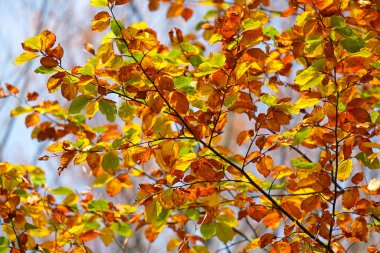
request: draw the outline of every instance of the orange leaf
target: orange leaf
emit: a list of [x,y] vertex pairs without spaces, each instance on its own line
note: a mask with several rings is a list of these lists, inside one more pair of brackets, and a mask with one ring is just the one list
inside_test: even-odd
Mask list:
[[240,132],[237,137],[237,143],[238,145],[242,145],[245,142],[250,139],[250,130],[245,130],[241,132]]
[[87,231],[86,232],[81,234],[79,238],[82,242],[86,242],[94,239],[98,237],[100,233],[98,231],[91,229]]
[[16,87],[8,83],[5,83],[5,85],[9,92],[11,92],[13,94],[17,94],[19,93],[19,89]]
[[257,161],[256,166],[256,167],[260,174],[261,174],[265,177],[267,177],[270,173],[270,171],[273,167],[273,160],[270,156],[264,155]]
[[264,206],[258,205],[254,205],[250,207],[249,207],[247,211],[247,214],[253,219],[258,222],[262,220],[264,218],[268,211],[266,207]]
[[36,92],[28,92],[27,95],[27,101],[35,101],[38,97],[38,93]]
[[281,17],[287,17],[296,13],[297,11],[297,7],[291,7],[287,9],[283,11],[282,10]]
[[368,111],[362,108],[352,108],[347,110],[347,114],[346,117],[350,120],[359,123],[371,122],[371,119],[369,114]]
[[57,45],[59,46],[57,46],[53,49],[48,51],[48,55],[53,57],[59,60],[63,57],[64,51],[60,44]]
[[182,3],[175,2],[173,3],[172,3],[167,12],[167,18],[173,18],[177,16],[181,15],[181,14],[185,9],[185,8]]
[[289,201],[282,203],[282,207],[295,218],[297,219],[301,219],[302,215],[299,206],[298,206],[293,202]]
[[261,248],[263,248],[269,244],[272,243],[272,242],[276,237],[277,236],[271,233],[267,233],[265,234],[260,237],[259,244]]
[[121,182],[116,178],[115,178],[108,182],[107,181],[106,187],[106,191],[108,195],[112,197],[116,195],[121,192],[122,188]]
[[320,201],[320,197],[317,195],[313,195],[303,200],[301,204],[301,209],[307,212],[311,212],[311,211],[315,210],[320,207],[321,202]]
[[356,218],[355,219],[351,225],[351,230],[352,236],[361,241],[363,241],[367,242],[368,232],[367,221],[361,216],[360,216]]
[[188,21],[193,15],[193,10],[189,8],[185,8],[181,14],[181,16],[186,20],[184,21]]
[[63,79],[65,76],[66,75],[65,72],[59,72],[55,74],[48,79],[47,86],[49,92],[54,92],[62,83]]
[[88,165],[91,169],[95,169],[99,167],[101,158],[99,154],[94,152],[91,152],[87,154],[86,160]]
[[358,172],[360,173],[357,173],[352,177],[351,182],[355,184],[356,185],[360,184],[363,180],[364,176],[363,172]]
[[29,127],[34,126],[38,124],[40,120],[40,117],[38,113],[31,113],[33,114],[29,114],[25,119],[25,123],[26,127]]
[[185,114],[189,109],[189,103],[185,95],[177,91],[175,91],[171,96],[171,102],[173,107],[177,112],[181,114]]
[[41,47],[42,51],[45,51],[49,49],[54,45],[56,41],[56,37],[55,34],[48,30],[45,30],[39,34],[39,36],[41,40]]
[[291,248],[289,244],[289,243],[282,241],[278,242],[276,242],[272,247],[270,251],[270,253],[291,253]]
[[94,31],[101,32],[105,30],[108,26],[110,23],[110,16],[108,12],[104,11],[97,13],[94,17],[92,21],[92,30]]
[[358,201],[360,197],[360,196],[359,192],[357,188],[349,188],[349,189],[345,191],[342,197],[342,204],[345,208],[350,209],[355,206],[355,205]]
[[280,218],[279,213],[275,210],[270,210],[266,216],[265,216],[263,220],[263,224],[267,227],[272,229],[276,229],[280,224]]

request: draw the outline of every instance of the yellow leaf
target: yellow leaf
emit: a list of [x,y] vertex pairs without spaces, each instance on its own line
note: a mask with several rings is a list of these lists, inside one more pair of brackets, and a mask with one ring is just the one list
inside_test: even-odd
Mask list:
[[86,109],[86,117],[87,115],[88,119],[90,119],[95,116],[95,115],[99,110],[99,105],[98,101],[94,100],[96,101],[91,101],[87,104]]
[[12,228],[11,225],[7,224],[3,224],[5,225],[2,225],[2,229],[4,233],[8,238],[10,241],[14,241],[16,238],[16,237]]
[[181,242],[181,240],[177,238],[173,238],[168,242],[167,247],[167,251],[172,251],[176,249],[178,247]]
[[250,242],[248,246],[245,248],[244,248],[243,252],[248,252],[256,249],[260,247],[259,242],[260,241],[260,237],[259,237],[257,238],[256,238]]
[[49,235],[50,233],[51,235],[51,231],[46,227],[40,226],[42,227],[40,227],[33,229],[28,230],[28,234],[32,236],[39,237],[44,237]]
[[103,227],[100,231],[100,238],[104,244],[106,246],[110,245],[113,242],[114,238],[114,233],[110,227]]
[[38,57],[39,55],[37,53],[31,52],[25,52],[21,54],[20,54],[13,63],[13,64],[17,65],[25,63],[30,61]]
[[347,159],[349,160],[342,160],[338,165],[338,171],[337,178],[342,182],[348,179],[349,178],[351,173],[353,169],[353,163],[351,159]]

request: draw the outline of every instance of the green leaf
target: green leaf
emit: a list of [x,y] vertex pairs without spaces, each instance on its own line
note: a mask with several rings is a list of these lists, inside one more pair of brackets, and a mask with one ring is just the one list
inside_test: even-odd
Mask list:
[[199,217],[200,216],[200,212],[196,209],[187,209],[185,210],[185,214],[189,219],[193,220],[197,220]]
[[51,74],[57,72],[54,68],[46,68],[42,66],[41,66],[34,70],[35,73],[44,74]]
[[301,158],[294,159],[291,159],[291,162],[292,166],[298,169],[310,169],[314,168],[316,164],[315,163],[309,162],[303,158],[299,157]]
[[111,226],[112,230],[119,235],[125,237],[131,237],[133,235],[133,231],[129,225],[128,223],[122,222],[113,222]]
[[121,31],[119,27],[120,25],[121,29],[124,29],[124,24],[118,19],[114,20],[113,18],[110,23],[111,31],[117,36],[121,36]]
[[212,238],[216,233],[216,223],[215,221],[211,221],[211,222],[207,224],[203,224],[200,229],[200,231],[202,235],[206,240]]
[[11,114],[11,117],[19,116],[20,115],[34,111],[33,110],[33,108],[29,106],[24,106],[26,107],[19,106],[21,107],[17,107],[11,111],[10,116]]
[[233,238],[233,232],[232,228],[224,223],[217,223],[216,226],[216,235],[222,242],[227,243],[227,242],[232,240]]
[[274,37],[279,34],[279,31],[275,28],[273,26],[269,26],[267,27],[263,27],[262,30],[263,34],[269,37],[273,40],[275,39]]
[[373,154],[372,153],[366,152],[360,152],[354,157],[357,159],[365,166],[370,169],[379,169],[380,167],[380,163],[378,158],[376,157],[371,159],[370,160],[369,155]]
[[108,211],[109,208],[108,203],[106,200],[102,199],[98,200],[93,200],[89,202],[87,208],[88,210],[93,212],[100,211]]
[[314,66],[310,66],[297,75],[295,79],[295,83],[299,85],[301,89],[301,91],[303,90],[307,90],[316,86],[320,83],[321,83],[324,78],[324,74],[323,74],[317,70]]
[[81,95],[77,97],[76,97],[72,102],[69,107],[68,112],[70,114],[80,113],[83,108],[84,110],[84,108],[91,99],[91,97],[87,95]]
[[71,188],[63,186],[56,188],[52,190],[51,191],[52,194],[57,195],[68,195],[74,193],[74,192]]
[[198,54],[202,51],[201,50],[198,46],[191,44],[187,42],[181,42],[180,44],[180,48],[184,51],[188,53],[194,54]]
[[125,122],[128,123],[132,121],[134,119],[136,110],[134,106],[133,106],[128,102],[124,101],[119,108],[118,113],[119,117]]
[[40,168],[36,167],[33,167],[35,168],[31,171],[30,172],[30,180],[32,183],[33,184],[37,186],[41,186],[46,184],[45,172]]
[[363,39],[361,37],[357,36],[356,37],[352,37],[346,38],[342,40],[341,39],[341,43],[344,49],[345,49],[349,52],[354,53],[359,51],[364,47],[365,43]]
[[220,53],[216,54],[213,54],[211,60],[210,58],[210,63],[212,67],[219,68],[220,68],[225,64],[226,58],[224,54]]
[[7,253],[9,250],[9,244],[10,242],[8,238],[1,236],[0,239],[0,253]]
[[25,52],[21,54],[20,54],[13,63],[13,64],[17,65],[25,63],[30,61],[38,57],[39,55],[37,53],[31,52]]
[[90,0],[90,4],[93,6],[102,7],[107,7],[108,5],[108,0]]
[[312,128],[308,126],[308,127],[300,129],[296,134],[293,140],[293,141],[292,145],[298,145],[307,138],[307,137],[310,133],[312,129]]
[[156,198],[154,199],[145,205],[145,209],[144,212],[145,216],[145,220],[149,223],[154,223],[157,219],[162,211],[162,207]]
[[102,165],[103,169],[110,173],[116,171],[119,165],[120,161],[118,156],[116,152],[114,151],[110,151],[104,155],[102,161]]
[[111,122],[114,122],[116,118],[117,113],[117,109],[116,105],[113,101],[105,99],[101,99],[99,102],[99,108],[101,113],[106,116],[107,120]]

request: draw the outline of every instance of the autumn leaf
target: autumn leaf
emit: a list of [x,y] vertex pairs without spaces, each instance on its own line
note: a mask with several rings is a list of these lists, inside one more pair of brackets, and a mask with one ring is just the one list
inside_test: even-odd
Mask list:
[[110,22],[110,16],[108,12],[103,11],[98,13],[94,16],[94,17],[92,21],[92,30],[94,31],[101,32],[105,30],[109,26]]

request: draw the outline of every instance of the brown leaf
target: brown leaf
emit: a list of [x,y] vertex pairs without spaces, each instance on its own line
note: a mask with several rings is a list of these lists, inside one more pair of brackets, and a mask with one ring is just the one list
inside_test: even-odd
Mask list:
[[60,44],[57,45],[59,46],[57,46],[53,49],[48,52],[49,56],[53,57],[59,60],[61,60],[63,56],[64,52],[64,51]]
[[302,215],[299,206],[298,206],[293,202],[289,201],[285,201],[281,206],[290,214],[295,218],[297,219],[301,219]]
[[61,160],[60,171],[61,171],[68,167],[69,164],[73,159],[76,154],[76,151],[68,151],[62,154],[64,155],[61,156]]
[[176,91],[171,95],[171,102],[173,107],[177,112],[181,114],[185,114],[189,109],[189,103],[186,97],[183,93]]
[[342,151],[344,156],[344,158],[345,160],[349,159],[352,153],[355,137],[356,136],[351,136],[343,141]]
[[28,92],[27,95],[27,101],[35,101],[38,97],[38,93],[36,92]]
[[77,95],[78,91],[78,86],[77,84],[73,84],[65,80],[62,85],[61,88],[61,92],[62,96],[68,100],[69,101],[73,100]]
[[270,171],[273,167],[273,160],[270,156],[264,155],[257,161],[256,166],[256,167],[260,174],[261,174],[265,177],[267,177],[270,173]]
[[350,120],[359,123],[371,122],[371,118],[367,110],[360,108],[356,107],[358,108],[352,108],[347,110],[347,114],[346,117]]
[[55,74],[48,79],[47,86],[49,92],[54,92],[62,83],[63,79],[65,76],[66,75],[65,72],[59,72]]
[[315,210],[320,207],[321,203],[320,198],[318,195],[313,195],[303,200],[301,204],[301,209],[307,212],[311,212],[311,211]]
[[48,56],[44,56],[46,57],[42,57],[40,60],[41,65],[45,67],[46,68],[53,68],[58,66],[58,61],[52,57]]
[[356,218],[355,219],[351,225],[351,230],[352,236],[360,240],[360,241],[364,241],[367,242],[368,235],[368,231],[367,222],[362,216],[360,216]]
[[357,173],[352,177],[351,182],[355,184],[356,185],[360,184],[363,180],[364,176],[364,173],[362,172],[358,172],[360,173]]
[[260,237],[259,244],[261,248],[263,248],[271,243],[272,243],[272,242],[276,237],[276,235],[271,233],[266,233]]
[[342,196],[342,204],[345,208],[349,210],[350,209],[354,207],[355,205],[359,200],[360,196],[359,192],[357,188],[348,188],[350,189],[346,190]]
[[95,169],[99,167],[101,158],[99,154],[95,152],[91,152],[89,153],[88,153],[86,157],[86,161],[88,165],[91,169]]

